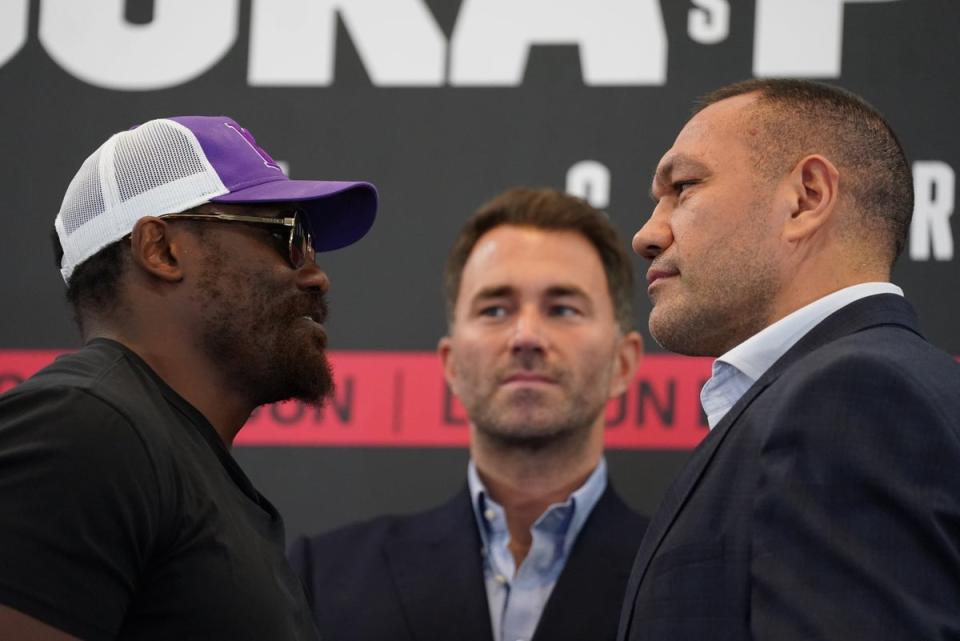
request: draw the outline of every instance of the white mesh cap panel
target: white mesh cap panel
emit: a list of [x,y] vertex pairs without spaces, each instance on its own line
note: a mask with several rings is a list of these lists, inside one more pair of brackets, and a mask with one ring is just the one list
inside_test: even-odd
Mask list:
[[130,131],[115,134],[87,159],[69,186],[56,221],[56,225],[64,251],[61,272],[66,282],[77,266],[109,244],[129,233],[141,217],[182,211],[229,192],[205,156],[194,134],[187,128],[173,121],[160,119],[148,122]]
[[105,207],[100,189],[100,184],[98,167],[100,154],[98,150],[86,160],[68,187],[58,219],[62,220],[64,233],[70,234],[92,218],[102,213]]
[[[208,167],[202,152],[191,132],[172,127],[170,121],[153,121],[138,128],[135,135],[121,137],[116,142],[113,160],[119,199],[123,201],[157,188],[161,188],[182,178],[207,171]],[[165,158],[162,165],[152,160],[159,157]]]

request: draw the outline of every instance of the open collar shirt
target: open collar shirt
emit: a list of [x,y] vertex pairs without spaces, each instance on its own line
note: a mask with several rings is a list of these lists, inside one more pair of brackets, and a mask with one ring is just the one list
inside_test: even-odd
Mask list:
[[530,641],[549,597],[561,573],[578,534],[607,486],[606,462],[603,458],[582,486],[565,501],[551,505],[532,526],[532,546],[518,569],[508,546],[510,540],[504,509],[489,496],[472,461],[468,464],[468,483],[483,547],[484,573],[494,641]]
[[714,360],[711,377],[702,388],[700,398],[710,429],[714,428],[741,397],[777,360],[814,327],[834,312],[859,299],[878,294],[890,293],[903,296],[902,289],[890,283],[872,282],[855,285],[839,290],[817,300],[795,311],[769,326]]

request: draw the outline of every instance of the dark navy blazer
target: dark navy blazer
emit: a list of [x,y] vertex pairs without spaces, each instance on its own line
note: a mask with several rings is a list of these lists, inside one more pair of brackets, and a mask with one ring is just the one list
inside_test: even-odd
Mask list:
[[[332,641],[489,641],[493,639],[483,571],[480,536],[467,488],[446,503],[425,513],[405,516],[385,516],[308,539],[300,538],[291,546],[290,561],[301,577],[323,639]],[[542,615],[534,637],[535,641],[613,641],[630,567],[648,520],[629,508],[608,485],[579,534]]]
[[663,499],[640,547],[626,594],[618,639],[634,641],[802,640],[960,639],[960,365],[920,337],[912,307],[901,296],[882,294],[861,299],[837,311],[811,330],[758,380],[702,442]]

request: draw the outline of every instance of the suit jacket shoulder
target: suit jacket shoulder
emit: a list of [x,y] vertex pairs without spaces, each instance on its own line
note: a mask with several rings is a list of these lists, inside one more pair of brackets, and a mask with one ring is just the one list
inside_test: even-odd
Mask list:
[[489,641],[492,637],[480,556],[480,541],[467,491],[465,487],[449,501],[428,511],[410,515],[390,515],[351,525],[315,537],[298,539],[291,547],[289,559],[302,580],[321,635],[339,641],[409,640],[462,638],[466,641]]

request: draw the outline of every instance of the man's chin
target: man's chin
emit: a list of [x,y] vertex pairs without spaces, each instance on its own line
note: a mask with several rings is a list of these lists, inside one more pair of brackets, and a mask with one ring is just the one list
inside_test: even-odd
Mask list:
[[304,377],[298,380],[296,388],[289,396],[293,399],[312,406],[321,407],[325,404],[328,399],[332,398],[335,390],[335,385],[331,373],[328,368],[319,371],[315,370],[312,377]]
[[565,432],[551,429],[540,431],[527,428],[515,430],[502,428],[480,430],[487,436],[488,440],[505,449],[534,451],[543,450],[555,445],[556,443],[566,441],[568,434]]
[[573,430],[566,422],[561,420],[552,412],[543,409],[539,411],[503,412],[493,420],[478,421],[477,428],[490,439],[504,446],[529,449],[541,449],[555,442],[565,440]]
[[328,401],[333,397],[333,390],[332,386],[322,391],[314,391],[301,393],[291,398],[294,400],[318,409],[324,407]]
[[649,329],[652,337],[663,349],[676,353],[686,355],[695,355],[694,343],[696,342],[696,313],[678,312],[661,305],[654,307],[649,316]]
[[292,400],[313,406],[321,407],[333,396],[335,389],[332,373],[325,359],[320,359],[311,366],[298,368],[290,367],[278,372],[271,384],[262,384],[260,388],[263,394],[259,400],[261,405]]
[[291,401],[299,402],[320,409],[333,395],[334,391],[332,385],[309,388],[301,384],[288,385],[261,396],[257,401],[258,406]]

